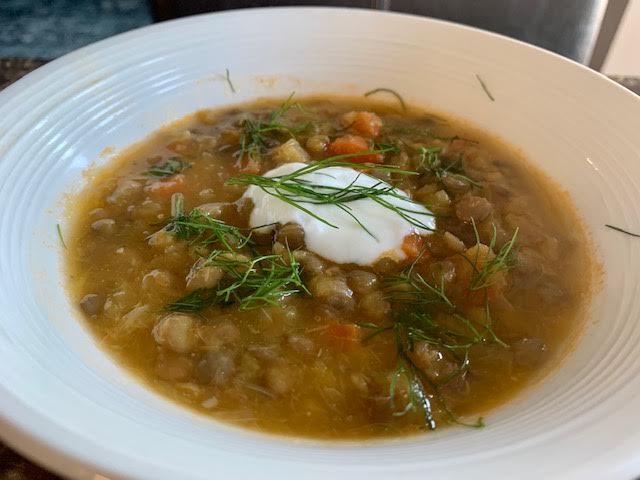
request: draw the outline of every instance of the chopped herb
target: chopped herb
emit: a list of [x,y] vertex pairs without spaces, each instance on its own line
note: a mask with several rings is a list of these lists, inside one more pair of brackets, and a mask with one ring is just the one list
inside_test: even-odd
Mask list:
[[56,228],[58,237],[63,248],[67,250],[67,246],[63,236],[60,224],[56,224]]
[[[512,237],[499,251],[493,259],[485,258],[481,268],[478,268],[478,251],[475,259],[472,261],[466,257],[473,267],[474,273],[470,285],[470,290],[474,291],[488,288],[495,283],[497,273],[509,270],[513,266],[514,260],[513,255],[513,251],[520,228],[516,228]],[[497,237],[497,231],[495,225],[493,225],[492,237],[488,246],[491,251],[494,250]],[[472,223],[476,237],[477,245],[480,245],[479,236],[475,223],[472,218]]]
[[495,100],[493,96],[490,92],[487,86],[479,74],[476,74],[476,77],[480,84],[482,88],[488,97],[493,103]]
[[[455,378],[466,373],[470,366],[468,351],[471,346],[483,342],[484,338],[479,335],[475,329],[471,338],[467,338],[462,334],[439,326],[428,313],[414,313],[408,314],[398,313],[394,314],[394,325],[383,331],[393,330],[397,353],[397,363],[391,379],[389,391],[391,407],[395,410],[393,416],[402,416],[411,411],[422,411],[426,427],[432,430],[436,428],[437,424],[434,416],[432,399],[436,401],[438,406],[446,415],[450,422],[472,427],[479,427],[483,425],[482,420],[478,419],[475,424],[469,424],[462,422],[452,413],[439,390]],[[429,379],[413,360],[412,355],[416,341],[424,342],[439,349],[441,353],[446,354],[459,361],[459,367],[445,379],[437,383]],[[404,377],[408,387],[406,404],[399,410],[397,409],[398,381]],[[379,326],[377,332],[383,333]],[[458,352],[463,351],[462,358]]]
[[441,147],[421,147],[417,150],[420,156],[420,163],[418,167],[418,171],[425,171],[430,172],[436,177],[438,181],[442,182],[443,178],[447,176],[454,177],[470,184],[478,188],[482,188],[480,184],[462,173],[461,160],[444,165],[441,158]]
[[185,162],[179,157],[171,157],[164,162],[153,166],[145,173],[148,175],[158,177],[167,177],[181,172],[191,167],[191,165]]
[[165,226],[163,230],[170,233],[174,234],[178,239],[200,244],[207,245],[218,243],[230,251],[234,248],[239,248],[250,243],[250,235],[246,235],[238,228],[222,221],[211,217],[196,208],[186,213],[183,206],[183,198],[181,194],[175,194],[172,198],[172,217]]
[[424,422],[428,429],[435,430],[437,426],[433,413],[431,402],[422,382],[421,377],[415,366],[409,359],[405,351],[398,353],[398,359],[396,367],[392,375],[392,379],[390,383],[389,392],[391,406],[395,409],[398,380],[404,377],[408,384],[408,391],[407,402],[403,409],[392,414],[394,416],[401,416],[405,415],[410,411],[421,410],[424,415]]
[[444,280],[442,279],[441,284],[434,286],[427,282],[420,273],[414,272],[410,268],[395,276],[389,276],[386,280],[386,289],[388,294],[392,295],[395,301],[400,301],[405,304],[422,305],[427,305],[442,304],[451,308],[455,308],[453,303],[446,294],[444,286]]
[[232,82],[230,77],[230,73],[228,68],[226,68],[225,71],[225,78],[230,88],[233,93],[236,93],[236,90]]
[[635,237],[640,238],[640,234],[633,233],[623,229],[619,227],[614,226],[609,224],[604,224],[606,225],[604,226],[609,228],[628,235]]
[[[335,187],[314,184],[300,177],[307,174],[331,167],[343,167],[364,170],[388,171],[408,175],[415,175],[416,172],[402,170],[395,166],[389,165],[362,164],[343,161],[349,158],[365,155],[385,153],[389,150],[372,150],[372,151],[334,156],[306,166],[289,174],[271,177],[249,174],[231,178],[227,183],[228,185],[257,186],[265,192],[280,199],[327,225],[337,229],[337,226],[319,216],[304,205],[334,205],[348,215],[363,229],[375,238],[374,234],[353,215],[349,203],[366,198],[370,199],[387,209],[391,210],[414,226],[428,230],[434,230],[420,220],[418,216],[433,216],[432,214],[419,210],[417,204],[393,187],[381,181],[370,187],[354,185],[355,181],[346,187]],[[391,197],[416,205],[416,209],[396,205],[389,201]]]
[[441,147],[432,147],[428,148],[424,147],[419,147],[420,160],[420,164],[418,168],[419,169],[427,170],[433,172],[440,181],[442,174],[442,168],[440,156],[441,151]]
[[403,111],[407,111],[406,105],[401,95],[396,92],[397,91],[387,88],[377,88],[363,94],[366,98],[377,93],[384,92],[389,93],[398,99],[399,102]]
[[199,290],[177,300],[165,308],[171,311],[200,311],[211,306],[237,304],[241,310],[249,310],[269,306],[279,306],[282,298],[299,293],[309,293],[300,276],[301,268],[290,251],[287,259],[279,255],[263,255],[251,259],[242,255],[216,250],[207,259],[200,268],[211,266],[220,268],[225,274],[219,288]]
[[[450,422],[476,428],[483,426],[482,418],[471,424],[460,421],[451,410],[440,390],[457,377],[465,375],[471,366],[468,350],[475,345],[491,342],[507,348],[506,344],[499,339],[493,330],[487,296],[485,324],[483,328],[474,324],[463,314],[457,310],[456,306],[446,293],[444,280],[431,285],[415,268],[423,255],[424,251],[403,272],[386,280],[384,291],[387,299],[392,305],[392,325],[381,325],[365,323],[358,324],[363,328],[371,329],[371,333],[362,340],[369,341],[379,335],[393,331],[396,345],[397,361],[390,386],[390,400],[395,416],[402,416],[411,411],[423,411],[426,428],[437,428],[433,409],[439,409]],[[413,353],[416,342],[426,343],[457,364],[456,370],[436,382],[428,377],[413,360]],[[398,409],[398,398],[399,382],[403,378],[407,385],[406,404]]]
[[277,144],[271,136],[278,133],[287,135],[292,138],[297,134],[309,128],[309,124],[305,124],[293,127],[282,124],[280,121],[283,115],[294,107],[301,110],[304,108],[298,103],[292,101],[294,94],[293,92],[280,107],[270,113],[266,121],[251,119],[246,119],[242,121],[241,126],[242,130],[240,136],[240,149],[236,155],[242,159],[246,154],[250,159],[257,160],[270,148]]
[[387,143],[384,142],[380,143],[375,143],[373,150],[381,150],[385,152],[386,153],[397,154],[401,152],[401,150],[397,144],[395,143]]
[[194,291],[183,297],[167,305],[165,309],[169,311],[186,312],[198,312],[217,303],[217,298],[215,290],[208,290],[200,289]]

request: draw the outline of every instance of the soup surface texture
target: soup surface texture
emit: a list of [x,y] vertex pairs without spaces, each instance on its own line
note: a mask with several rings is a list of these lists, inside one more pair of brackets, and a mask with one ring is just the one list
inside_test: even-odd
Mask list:
[[266,100],[225,109],[202,111],[164,128],[91,175],[88,186],[73,201],[66,253],[70,295],[103,348],[150,387],[173,400],[216,419],[268,432],[319,438],[350,439],[408,434],[455,424],[482,426],[482,412],[502,404],[557,364],[579,332],[590,285],[590,254],[584,231],[563,191],[496,140],[456,121],[369,100],[335,97],[311,97],[303,99]]

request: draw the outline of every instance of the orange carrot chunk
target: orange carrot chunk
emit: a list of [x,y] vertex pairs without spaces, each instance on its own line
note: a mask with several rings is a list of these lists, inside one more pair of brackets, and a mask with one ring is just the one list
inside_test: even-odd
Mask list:
[[403,243],[401,247],[403,251],[411,261],[419,256],[424,248],[425,242],[424,237],[416,234],[411,234],[404,237]]
[[360,343],[362,336],[361,328],[354,324],[331,324],[322,332],[324,333],[323,337],[324,343],[331,347],[342,351],[346,351],[352,349]]
[[[350,154],[355,154],[371,150],[370,143],[362,137],[354,135],[345,135],[335,139],[329,146],[328,152],[332,156]],[[382,163],[384,158],[382,154],[366,154],[358,156],[350,157],[344,160],[347,161],[357,163]]]
[[352,129],[361,135],[372,138],[379,135],[382,125],[382,121],[380,117],[374,113],[366,111],[360,111],[356,112],[350,112],[344,115],[342,121],[345,126]]

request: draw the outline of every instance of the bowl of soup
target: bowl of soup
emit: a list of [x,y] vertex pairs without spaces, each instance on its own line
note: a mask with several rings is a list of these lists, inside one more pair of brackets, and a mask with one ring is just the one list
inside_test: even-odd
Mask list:
[[87,47],[49,64],[3,92],[0,145],[2,297],[0,385],[4,439],[25,454],[66,475],[78,478],[204,478],[217,475],[259,476],[457,478],[480,476],[626,478],[638,472],[640,442],[634,406],[638,396],[637,257],[640,249],[637,178],[639,99],[598,74],[553,54],[486,32],[412,16],[343,9],[266,9],[201,16],[142,29]]

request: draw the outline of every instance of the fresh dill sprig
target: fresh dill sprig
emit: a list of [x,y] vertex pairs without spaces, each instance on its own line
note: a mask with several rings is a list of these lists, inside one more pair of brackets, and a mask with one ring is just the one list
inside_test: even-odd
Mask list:
[[266,120],[245,119],[241,122],[240,149],[236,154],[241,160],[246,154],[250,159],[257,160],[270,148],[275,145],[272,136],[275,133],[285,134],[294,139],[296,134],[306,130],[310,125],[304,124],[293,127],[285,125],[280,122],[282,116],[292,108],[303,109],[301,105],[293,100],[294,93],[291,94],[280,107],[270,113]]
[[401,152],[401,150],[399,146],[395,143],[390,143],[382,142],[380,143],[375,143],[373,149],[374,150],[381,150],[385,152],[386,153],[397,154]]
[[[483,259],[482,267],[478,268],[479,258],[479,249],[476,253],[476,258],[472,260],[465,257],[472,265],[474,271],[469,287],[471,291],[475,291],[488,288],[494,284],[496,280],[496,274],[509,270],[513,265],[514,261],[513,252],[517,239],[519,228],[516,228],[510,240],[504,244],[495,256],[491,259],[487,258]],[[488,247],[492,253],[494,250],[497,238],[497,230],[494,224],[492,234]],[[475,221],[472,218],[472,223],[476,239],[477,245],[481,244]]]
[[[462,313],[447,294],[443,277],[431,284],[417,271],[416,266],[423,255],[424,251],[401,273],[387,279],[385,285],[385,296],[392,306],[392,323],[382,325],[363,323],[359,325],[372,331],[362,341],[367,342],[375,337],[393,331],[396,346],[397,362],[390,386],[390,398],[395,417],[413,411],[422,411],[426,426],[431,429],[435,428],[434,407],[443,412],[449,422],[476,428],[484,425],[481,418],[471,424],[460,421],[451,410],[440,391],[453,380],[469,371],[471,364],[468,352],[473,346],[490,342],[506,347],[493,330],[487,295],[486,297],[484,326],[475,324]],[[430,378],[413,360],[413,352],[417,342],[425,343],[435,349],[457,365],[455,370],[437,381]],[[406,381],[408,388],[406,402],[401,410],[396,407],[398,383],[402,377]]]
[[377,88],[372,90],[365,93],[363,96],[368,97],[377,93],[384,92],[388,93],[394,96],[399,102],[401,106],[403,112],[406,112],[407,108],[404,100],[401,95],[394,90],[389,88]]
[[[265,192],[300,210],[327,225],[336,228],[338,227],[320,216],[304,205],[333,205],[352,218],[358,225],[375,238],[374,234],[353,215],[349,203],[362,199],[370,199],[385,208],[394,212],[413,226],[429,230],[434,230],[417,217],[421,216],[433,216],[433,214],[420,210],[419,205],[393,187],[381,181],[371,186],[354,185],[357,179],[345,187],[336,187],[315,184],[301,177],[308,174],[332,167],[342,167],[363,170],[387,171],[407,175],[415,175],[416,172],[406,171],[390,165],[362,164],[343,161],[346,159],[363,155],[384,153],[388,150],[374,150],[355,154],[337,155],[306,166],[289,174],[271,177],[249,174],[231,178],[227,185],[256,186]],[[397,205],[390,201],[392,197],[417,206],[414,208]]]
[[446,294],[443,279],[439,285],[432,285],[423,278],[419,273],[408,271],[404,271],[397,275],[387,277],[385,281],[385,289],[388,295],[392,297],[395,301],[415,305],[428,305],[441,304],[450,308],[455,308],[453,303]]
[[486,291],[485,294],[485,306],[484,310],[485,316],[485,331],[484,336],[490,336],[492,341],[500,345],[504,348],[509,348],[508,344],[507,344],[498,337],[493,329],[493,319],[491,314],[489,297]]
[[236,90],[232,82],[230,77],[230,73],[228,68],[226,68],[225,71],[225,79],[229,86],[232,92],[232,93],[236,93]]
[[396,410],[396,401],[398,386],[398,380],[404,377],[408,385],[408,390],[407,401],[403,409],[392,413],[393,416],[402,416],[411,411],[422,410],[424,417],[424,422],[428,429],[433,430],[437,429],[437,424],[433,414],[431,402],[423,384],[419,371],[411,361],[405,351],[399,352],[396,367],[393,372],[389,388],[389,396],[392,409]]
[[165,306],[166,311],[183,312],[187,313],[190,312],[198,312],[203,310],[218,303],[218,299],[215,290],[210,290],[200,289],[192,292]]
[[[480,417],[475,424],[468,424],[460,421],[453,413],[439,390],[458,376],[465,374],[469,368],[468,349],[483,340],[479,338],[470,338],[466,344],[450,345],[443,343],[442,338],[433,336],[433,331],[439,327],[427,313],[410,315],[396,314],[394,326],[386,330],[393,330],[396,345],[397,357],[396,367],[393,372],[389,388],[390,403],[395,416],[402,416],[411,411],[422,411],[427,428],[434,430],[437,426],[434,414],[432,400],[436,400],[438,406],[446,415],[450,422],[471,427],[479,427],[484,426]],[[454,358],[459,360],[459,367],[446,378],[438,383],[430,379],[416,364],[412,358],[415,340],[428,343],[446,351]],[[397,410],[398,382],[401,378],[405,379],[408,387],[406,403],[402,409]],[[461,358],[455,348],[461,349],[464,353]],[[449,333],[448,336],[455,337],[456,333]]]
[[634,237],[640,238],[640,234],[633,233],[629,231],[623,229],[619,227],[614,226],[609,224],[605,224],[605,227],[607,227],[614,230],[631,236]]
[[415,305],[442,305],[451,309],[455,309],[455,306],[445,292],[444,278],[441,275],[440,284],[431,285],[422,275],[415,271],[415,267],[426,253],[426,248],[412,261],[410,265],[397,275],[390,275],[385,278],[385,291],[390,298],[396,303]]
[[449,176],[454,177],[470,184],[481,189],[481,185],[467,176],[463,174],[462,170],[460,167],[461,161],[449,163],[448,165],[444,165],[441,158],[441,147],[420,147],[418,151],[420,158],[420,162],[418,170],[431,172],[435,176],[437,180],[441,182],[445,176]]
[[248,310],[269,306],[279,306],[282,298],[299,293],[309,293],[301,278],[301,267],[290,251],[286,259],[279,255],[265,255],[252,258],[227,252],[216,250],[205,261],[200,268],[215,267],[221,269],[224,274],[223,279],[218,287],[211,289],[198,290],[169,304],[166,308],[172,311],[200,311],[211,306],[237,304],[240,310]]
[[155,165],[148,169],[145,173],[146,175],[158,177],[167,177],[181,172],[191,167],[189,163],[184,162],[181,158],[177,157],[171,157],[164,162],[160,164]]
[[489,99],[494,103],[495,99],[489,90],[487,86],[479,74],[476,74],[476,77],[482,88]]
[[67,245],[64,239],[61,228],[60,224],[56,224],[56,228],[57,234],[61,244],[64,249],[67,249]]
[[176,236],[178,239],[206,245],[217,243],[221,244],[226,250],[231,251],[232,247],[239,248],[251,243],[250,234],[246,235],[237,227],[228,224],[220,220],[211,217],[196,208],[188,212],[184,212],[183,202],[183,198],[181,194],[175,194],[172,198],[172,217],[166,225],[163,230]]

